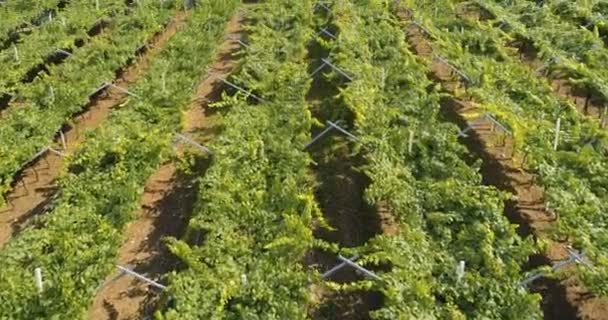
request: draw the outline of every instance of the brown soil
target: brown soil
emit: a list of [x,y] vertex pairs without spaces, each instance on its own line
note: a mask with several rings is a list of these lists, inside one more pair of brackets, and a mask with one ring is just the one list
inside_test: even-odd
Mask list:
[[[0,213],[0,247],[7,243],[13,235],[20,231],[29,218],[43,212],[57,189],[56,180],[62,169],[64,164],[63,158],[51,152],[47,152],[25,169],[15,180],[14,189],[6,196],[8,204]],[[91,100],[85,111],[73,119],[73,124],[64,131],[66,142],[66,150],[62,149],[61,139],[57,139],[55,148],[66,154],[74,152],[85,138],[84,131],[98,127],[107,117],[113,108],[119,105],[126,97],[125,93],[110,86],[101,96]],[[150,60],[158,50],[153,49],[140,56],[137,62],[126,69],[119,78],[112,82],[117,86],[126,88],[140,77],[147,69]],[[162,33],[157,34],[151,41],[155,48],[162,47],[179,29],[185,22],[188,15],[180,11]]]
[[[463,141],[470,151],[483,159],[481,171],[485,183],[513,193],[512,199],[506,203],[505,214],[512,222],[519,225],[519,233],[523,236],[531,235],[540,238],[546,238],[546,231],[551,228],[557,217],[545,206],[542,188],[536,185],[535,176],[526,171],[523,159],[512,153],[512,142],[510,138],[487,122],[482,122],[476,124]],[[531,287],[531,291],[539,293],[543,296],[541,305],[546,319],[608,319],[608,301],[595,297],[582,287],[571,273],[566,279],[561,281],[545,278],[536,281]],[[458,124],[463,129],[468,126],[466,122],[467,114],[479,111],[475,103],[465,96],[461,99],[453,98],[442,99],[442,110],[446,118]],[[432,78],[441,83],[447,93],[455,94],[454,76],[443,64],[433,61],[430,66]],[[429,60],[433,50],[416,27],[411,27],[407,32],[411,48],[419,55]],[[548,250],[539,257],[531,257],[531,262],[536,259],[546,264],[567,258],[566,249],[567,243],[552,242]]]
[[[580,282],[574,272],[570,272],[567,277],[560,281],[555,279],[541,279],[532,289],[536,292],[540,292],[545,297],[542,302],[545,318],[550,319],[564,318],[565,313],[569,318],[586,319],[608,319],[608,297],[598,297],[590,293]],[[551,75],[543,72],[556,94],[572,102],[581,113],[597,119],[604,124],[602,116],[604,109],[602,99],[584,88],[573,87],[565,75],[555,74]],[[511,44],[519,53],[519,60],[534,71],[543,66],[543,62],[538,59],[538,54],[533,46],[525,41],[519,41]],[[545,264],[568,258],[566,247],[568,243],[552,242],[544,256]],[[551,213],[547,214],[552,218],[548,221],[537,215],[526,216],[524,220],[532,224],[543,225],[548,228],[557,217]],[[538,237],[544,237],[543,227],[533,227],[532,232]],[[544,211],[543,203],[537,203],[537,211]]]
[[[311,150],[314,159],[317,164],[313,169],[316,174],[319,185],[316,191],[316,198],[327,222],[335,230],[327,230],[319,226],[315,231],[315,237],[337,244],[342,248],[362,246],[367,240],[384,231],[381,225],[382,220],[373,207],[369,206],[364,199],[364,193],[370,181],[364,174],[356,170],[362,163],[362,159],[355,159],[350,156],[351,149],[348,142],[342,137],[337,135],[333,137],[326,137],[325,143],[321,142]],[[381,294],[377,292],[363,291],[344,292],[331,290],[321,285],[312,286],[315,307],[311,311],[311,317],[315,319],[370,319],[369,312],[380,307],[382,300]],[[308,258],[307,264],[322,273],[340,263],[335,254],[313,249]],[[352,283],[364,278],[349,267],[344,267],[334,274],[327,280],[339,283]]]
[[[538,53],[532,42],[526,39],[519,39],[508,44],[508,46],[518,51],[518,58],[522,63],[530,68],[532,72],[536,73],[545,77],[552,87],[554,92],[559,96],[572,102],[581,113],[597,119],[601,119],[604,108],[604,99],[597,93],[595,93],[586,88],[574,86],[568,79],[568,76],[557,73],[553,74],[549,74],[545,68],[545,63],[538,58]],[[535,72],[542,68],[539,73]]]
[[379,224],[383,234],[390,235],[396,235],[399,233],[400,227],[391,208],[388,204],[382,201],[378,203],[377,202],[375,210],[379,216],[380,220]]
[[601,120],[602,114],[604,109],[602,100],[586,90],[582,88],[573,87],[567,79],[560,77],[552,77],[548,78],[555,93],[562,97],[567,99],[574,103],[578,111],[593,118]]
[[[310,147],[309,151],[315,163],[311,168],[318,184],[315,194],[318,203],[326,221],[334,230],[328,230],[321,226],[317,226],[314,231],[315,237],[338,245],[342,248],[361,246],[368,240],[384,231],[394,234],[399,228],[386,206],[380,205],[376,208],[368,205],[364,198],[364,193],[370,182],[368,177],[358,169],[365,162],[361,157],[352,155],[352,144],[340,133],[333,131]],[[380,307],[382,303],[382,295],[378,292],[361,290],[349,292],[332,290],[320,283],[311,286],[312,300],[308,315],[314,319],[370,319],[369,312]],[[317,75],[307,96],[307,101],[314,115],[319,121],[343,119],[347,124],[352,116],[347,111],[337,108],[334,98],[338,92],[336,84],[327,82],[322,75]],[[335,254],[314,249],[306,257],[305,264],[321,273],[340,263]],[[328,281],[345,284],[362,280],[362,276],[349,267],[345,267],[333,274]],[[319,65],[320,59],[327,56],[328,52],[317,45],[313,44],[309,48],[310,72]],[[318,128],[312,132],[311,136],[315,136],[324,128]]]
[[[136,220],[129,224],[125,232],[126,241],[119,253],[118,264],[135,266],[136,271],[156,280],[161,279],[163,275],[177,267],[180,263],[165,247],[162,240],[164,236],[182,237],[198,194],[198,178],[203,175],[209,163],[199,156],[200,166],[196,166],[187,174],[179,172],[173,162],[166,163],[150,177],[146,185],[146,191],[141,201],[141,208],[136,215]],[[128,276],[123,276],[108,283],[99,290],[88,315],[93,319],[142,319],[151,318],[160,297],[157,289],[151,288],[140,281]],[[222,87],[221,79],[225,79],[237,64],[233,54],[239,49],[239,44],[234,40],[226,40],[217,50],[215,59],[209,75],[199,83],[194,101],[185,115],[184,134],[203,144],[214,136],[218,129],[216,116],[206,113],[208,103],[217,99]],[[226,31],[227,36],[238,36],[242,31],[242,14],[237,14],[228,24]],[[185,148],[180,148],[179,153],[186,152]],[[113,279],[114,275],[107,280]]]
[[456,9],[456,13],[459,17],[475,21],[484,21],[493,19],[497,18],[492,13],[479,6],[474,3],[464,3],[459,5]]

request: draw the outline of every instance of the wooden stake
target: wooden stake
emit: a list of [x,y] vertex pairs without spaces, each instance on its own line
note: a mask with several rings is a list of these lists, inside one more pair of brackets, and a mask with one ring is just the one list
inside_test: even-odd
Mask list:
[[41,293],[43,292],[43,284],[41,268],[35,268],[35,277],[36,285],[38,289],[38,292]]
[[553,149],[556,150],[557,150],[558,145],[559,141],[559,137],[561,124],[561,118],[558,118],[556,122],[555,131],[555,136],[553,145]]
[[464,275],[465,271],[465,262],[464,260],[460,260],[456,270],[457,280],[459,282],[460,282]]
[[64,131],[60,131],[60,136],[64,152],[65,151],[67,150],[67,145],[65,136],[63,132]]
[[414,138],[414,131],[410,129],[409,131],[408,148],[408,153],[410,154],[412,153]]
[[14,53],[14,57],[17,62],[19,62],[20,61],[19,54],[17,47],[14,45],[13,44]]

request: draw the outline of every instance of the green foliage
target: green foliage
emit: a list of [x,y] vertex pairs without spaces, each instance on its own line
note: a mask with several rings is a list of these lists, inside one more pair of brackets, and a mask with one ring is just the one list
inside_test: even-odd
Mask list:
[[313,220],[321,216],[314,199],[313,186],[307,170],[312,161],[302,147],[308,142],[313,121],[305,100],[310,84],[304,59],[307,53],[305,45],[311,37],[312,1],[276,0],[260,4],[251,9],[247,17],[253,23],[247,26],[250,40],[239,69],[231,80],[266,100],[260,104],[238,92],[235,96],[224,95],[223,101],[215,105],[228,110],[224,120],[225,129],[212,146],[215,153],[212,166],[200,181],[201,189],[195,212],[189,224],[189,235],[202,234],[202,243],[193,240],[193,235],[182,241],[171,240],[171,250],[185,262],[187,269],[171,276],[168,295],[174,302],[156,317],[163,319],[305,319],[313,272],[304,269],[301,261],[314,244],[325,245],[314,240],[312,233]]
[[[354,81],[347,83],[340,93],[340,102],[354,114],[353,131],[365,146],[360,149],[367,161],[364,171],[372,182],[365,195],[372,206],[383,202],[400,223],[400,233],[376,237],[361,249],[366,254],[361,263],[373,265],[384,264],[392,266],[391,271],[379,273],[383,280],[374,287],[384,293],[384,306],[371,314],[378,319],[429,319],[438,318],[527,319],[539,318],[538,297],[516,287],[522,276],[520,266],[535,249],[531,243],[522,240],[503,214],[503,202],[509,197],[493,188],[482,186],[479,172],[465,163],[466,151],[456,139],[457,129],[452,125],[440,122],[438,95],[426,91],[432,84],[427,78],[425,65],[409,51],[399,24],[386,10],[382,1],[361,1],[350,4],[336,2],[332,9],[339,32],[338,39],[331,47],[331,58],[337,65],[354,75]],[[457,282],[455,268],[460,259],[467,263],[465,278]],[[410,130],[415,133],[414,145],[410,153],[407,142]],[[332,80],[339,81],[340,75],[332,72]]]
[[[479,79],[473,87],[468,89],[468,94],[479,103],[479,107],[497,114],[502,121],[509,124],[514,130],[517,150],[526,154],[528,169],[539,176],[538,182],[545,190],[545,201],[559,217],[552,238],[556,240],[567,240],[587,253],[596,267],[592,270],[584,268],[578,268],[587,286],[597,293],[606,293],[606,261],[608,254],[604,229],[607,221],[606,191],[608,184],[608,177],[604,168],[608,167],[608,134],[598,126],[597,120],[581,115],[572,103],[556,95],[547,80],[533,74],[534,70],[521,63],[518,57],[499,55],[485,55],[460,49],[470,36],[463,33],[478,33],[491,34],[496,42],[506,47],[515,35],[531,40],[545,59],[555,54],[559,58],[554,69],[562,71],[576,70],[567,74],[577,79],[582,75],[597,85],[602,85],[603,81],[584,70],[592,70],[601,79],[604,66],[595,65],[580,53],[602,56],[607,52],[602,43],[580,30],[561,21],[545,6],[536,6],[526,1],[515,1],[515,5],[498,4],[488,1],[474,1],[497,18],[482,23],[460,22],[468,26],[466,31],[458,32],[448,29],[454,20],[462,19],[455,14],[454,4],[460,1],[442,0],[440,4],[433,0],[433,10],[427,1],[418,1],[413,5],[418,17],[438,40],[433,43],[434,49],[468,74]],[[552,146],[555,123],[561,117],[561,132],[558,150],[554,151]],[[494,26],[503,20],[508,22],[507,34]],[[567,57],[578,54],[579,62]],[[571,41],[580,37],[580,44]],[[567,30],[560,33],[554,30]]]
[[[9,108],[0,121],[0,194],[6,194],[10,189],[15,173],[22,169],[23,164],[43,148],[52,144],[56,134],[63,125],[70,123],[73,115],[85,109],[93,91],[105,82],[114,79],[117,71],[126,66],[131,59],[136,58],[136,49],[162,29],[162,25],[167,22],[174,9],[170,7],[159,7],[158,0],[139,1],[139,6],[129,9],[124,1],[120,4],[124,11],[113,19],[102,34],[92,39],[88,44],[77,50],[61,64],[48,66],[48,74],[37,78],[31,83],[21,85],[19,89],[19,98],[24,101],[22,106]],[[51,99],[50,88],[54,90],[54,99]],[[0,198],[0,204],[4,204],[4,198]]]
[[37,1],[8,1],[0,6],[0,44],[10,39],[13,33],[21,31],[23,28],[32,24],[42,24],[46,21],[48,21],[48,14],[44,14],[51,10],[57,9],[58,4],[62,1],[59,0],[41,0]]
[[[122,240],[121,234],[125,224],[132,220],[132,213],[139,208],[139,202],[146,180],[170,156],[173,133],[180,129],[181,114],[189,104],[197,82],[212,58],[215,46],[222,38],[225,24],[237,5],[236,1],[202,5],[193,13],[187,26],[170,40],[151,61],[147,73],[129,89],[140,94],[142,99],[132,100],[121,109],[114,112],[103,126],[89,133],[85,143],[67,160],[68,164],[59,181],[60,194],[53,204],[54,208],[38,221],[37,226],[32,226],[20,232],[0,253],[3,267],[0,271],[0,318],[13,319],[84,319],[97,287],[115,269],[114,265]],[[39,295],[33,281],[35,267],[42,267],[45,290]],[[159,91],[161,75],[166,72],[166,92]],[[208,41],[194,41],[202,38]]]
[[[117,0],[101,1],[99,10],[95,10],[95,3],[90,1],[69,1],[63,9],[56,14],[52,20],[42,24],[39,28],[35,28],[29,33],[20,35],[20,42],[14,44],[12,49],[0,51],[0,69],[5,71],[0,82],[0,92],[10,92],[17,95],[16,90],[23,89],[27,91],[27,87],[20,86],[20,82],[30,70],[44,64],[46,59],[61,54],[55,51],[61,49],[72,51],[77,55],[80,51],[77,46],[77,40],[84,42],[89,41],[88,31],[98,23],[107,22],[112,23],[114,18],[128,13],[134,9],[127,7],[124,1]],[[51,95],[49,89],[46,95]],[[84,11],[91,14],[83,14]],[[18,54],[16,58],[15,49]]]

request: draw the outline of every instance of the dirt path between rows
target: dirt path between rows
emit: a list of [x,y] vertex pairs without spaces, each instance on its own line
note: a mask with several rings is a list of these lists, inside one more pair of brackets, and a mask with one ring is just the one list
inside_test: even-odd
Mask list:
[[[540,239],[546,238],[546,230],[551,228],[557,218],[555,214],[546,208],[543,189],[537,185],[535,176],[526,170],[522,157],[513,154],[512,143],[510,137],[487,122],[483,122],[475,125],[463,142],[472,153],[478,155],[483,161],[481,169],[484,183],[512,193],[513,197],[506,203],[505,214],[512,222],[519,225],[518,233],[523,237],[530,236]],[[595,320],[608,319],[608,303],[603,299],[595,297],[580,285],[572,275],[561,281],[555,279],[543,278],[534,282],[530,288],[532,292],[540,293],[543,297],[541,304],[545,319],[591,319]],[[447,119],[458,124],[461,129],[467,128],[467,115],[481,112],[474,101],[463,95],[459,98],[442,98],[442,110]],[[453,94],[463,88],[461,82],[456,79],[449,68],[437,61],[432,61],[430,67],[429,77],[440,83],[447,93]],[[552,242],[544,254],[531,257],[527,267],[532,268],[567,259],[567,243]],[[414,52],[427,59],[432,59],[433,50],[419,28],[413,26],[407,29],[407,40]],[[404,12],[401,17],[405,22],[410,19],[409,14]],[[567,267],[568,272],[574,267]]]
[[[596,297],[578,281],[575,271],[561,281],[553,279],[543,279],[534,283],[532,290],[543,295],[543,308],[546,318],[551,319],[563,318],[596,319],[608,319],[608,299],[604,297]],[[519,201],[511,201],[507,204],[507,208],[512,214],[512,220],[520,219],[520,226],[529,225],[530,227],[525,234],[532,234],[539,238],[546,238],[546,231],[558,217],[552,212],[546,210],[543,198],[542,189],[534,185],[534,177],[530,174],[516,161],[507,162],[503,160],[498,162],[503,168],[504,176],[499,179],[505,182],[510,182],[510,191],[514,193]],[[517,50],[519,61],[530,69],[533,74],[545,77],[556,95],[572,102],[578,111],[592,118],[598,119],[603,126],[605,120],[602,116],[604,110],[602,98],[584,88],[576,88],[570,84],[565,75],[559,74],[547,74],[546,69],[546,64],[539,60],[539,54],[530,42],[522,40],[511,42],[510,47]],[[569,258],[566,248],[569,244],[564,242],[552,242],[544,255],[532,257],[529,267],[536,267],[542,265],[548,265],[556,261]]]
[[[208,166],[208,162],[203,160],[190,174],[181,173],[173,162],[166,163],[149,178],[145,187],[145,192],[141,201],[141,208],[136,215],[136,220],[129,224],[124,234],[126,241],[120,250],[117,264],[124,265],[134,266],[134,271],[156,280],[162,279],[163,275],[176,268],[179,263],[168,251],[162,240],[164,236],[181,237],[185,230],[198,194],[198,178],[203,175]],[[241,12],[232,18],[226,29],[227,39],[218,47],[214,61],[210,68],[210,72],[197,88],[196,97],[185,116],[184,134],[202,144],[214,137],[218,129],[218,119],[206,110],[208,103],[218,100],[223,84],[220,79],[226,79],[237,63],[234,54],[241,47],[236,40],[243,32],[243,16]],[[109,282],[99,290],[89,313],[90,319],[146,319],[151,318],[160,298],[159,291],[129,276],[122,276],[116,279],[116,274],[108,278]]]
[[[64,165],[63,157],[51,152],[47,152],[30,165],[15,179],[14,188],[6,197],[8,204],[5,208],[0,209],[0,247],[4,246],[8,241],[24,227],[29,219],[46,211],[48,206],[57,190],[56,181]],[[73,124],[64,131],[66,142],[66,149],[60,151],[65,154],[69,154],[75,151],[85,138],[85,131],[99,127],[111,112],[113,108],[119,105],[126,97],[126,93],[113,87],[109,87],[100,96],[92,98],[86,110],[73,119]],[[187,20],[189,14],[179,10],[163,31],[153,37],[149,42],[152,48],[141,55],[132,65],[125,69],[113,83],[118,87],[127,88],[138,79],[147,69],[150,61],[172,36],[177,33]],[[61,140],[57,138],[56,149],[62,149]]]
[[[338,244],[340,248],[349,248],[361,246],[373,237],[390,229],[390,233],[396,229],[395,224],[388,226],[388,221],[393,222],[387,210],[371,206],[366,202],[364,194],[371,181],[359,168],[366,163],[362,155],[353,155],[354,145],[342,134],[334,131],[319,140],[308,149],[310,155],[314,162],[309,169],[317,182],[315,196],[326,222],[335,229],[329,230],[322,226],[315,226],[313,231],[315,237],[331,243]],[[308,315],[315,320],[336,319],[365,320],[370,319],[370,311],[377,309],[381,306],[382,296],[379,292],[368,290],[344,291],[332,290],[321,283],[310,286],[312,299]],[[311,87],[307,95],[306,100],[313,115],[319,122],[324,123],[328,120],[335,121],[338,116],[344,121],[341,125],[349,131],[352,126],[352,115],[337,99],[340,89],[347,84],[338,84],[330,82],[320,73],[314,77]],[[341,263],[335,254],[318,249],[313,249],[308,253],[304,263],[322,273]],[[350,267],[345,267],[331,275],[326,281],[344,284],[360,281],[363,277]],[[327,57],[329,52],[313,40],[308,47],[309,73],[316,69],[321,62],[321,58]],[[328,16],[326,22],[317,26],[318,30],[325,25],[331,25],[331,16]],[[310,137],[316,136],[324,128],[315,128]],[[338,30],[330,30],[333,34],[338,35]]]

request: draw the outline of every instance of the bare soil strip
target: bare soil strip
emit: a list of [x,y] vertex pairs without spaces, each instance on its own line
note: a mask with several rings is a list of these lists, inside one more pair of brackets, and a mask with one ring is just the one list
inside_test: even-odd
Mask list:
[[[15,180],[14,189],[6,196],[8,204],[5,208],[0,209],[0,247],[4,246],[12,237],[22,229],[29,219],[43,212],[52,199],[57,190],[56,180],[62,169],[64,162],[62,157],[52,152],[47,152],[22,171]],[[73,124],[64,131],[66,142],[66,149],[61,151],[66,154],[70,154],[76,150],[79,144],[83,142],[85,130],[95,128],[101,125],[108,116],[113,108],[119,105],[126,97],[126,93],[110,86],[101,96],[92,99],[85,111],[73,119]],[[154,48],[142,54],[137,61],[120,73],[120,77],[113,82],[116,86],[127,88],[141,76],[147,69],[150,60],[161,47],[173,36],[186,21],[188,14],[180,10],[162,32],[153,37],[150,42]],[[61,141],[58,137],[56,145],[61,146]]]
[[[141,208],[136,215],[136,220],[129,224],[124,234],[126,241],[120,250],[117,263],[121,265],[130,265],[135,267],[135,271],[154,279],[161,279],[163,275],[177,267],[179,263],[168,251],[162,240],[165,235],[179,237],[184,233],[198,193],[197,178],[203,175],[208,166],[208,162],[203,160],[188,175],[179,171],[174,162],[167,162],[147,180],[145,193],[141,201]],[[195,101],[185,116],[184,133],[201,144],[215,136],[218,129],[218,119],[207,111],[208,102],[217,100],[223,86],[221,79],[226,79],[237,63],[234,54],[240,48],[236,39],[242,32],[243,15],[238,13],[229,23],[226,30],[227,40],[217,48],[217,53],[211,68],[211,72],[198,86],[196,96],[202,98]],[[157,290],[129,276],[122,276],[117,279],[109,282],[99,290],[89,313],[90,319],[144,319],[151,318],[160,297]],[[107,279],[112,280],[117,273]]]
[[[365,163],[361,156],[353,155],[352,143],[341,134],[334,131],[310,147],[309,152],[315,163],[311,168],[318,184],[315,196],[326,221],[335,230],[328,230],[318,225],[314,231],[315,237],[333,243],[337,243],[341,248],[361,246],[368,240],[384,231],[383,222],[390,221],[389,217],[381,217],[375,208],[368,205],[364,198],[364,193],[370,182],[368,176],[356,169]],[[378,292],[362,290],[349,292],[333,291],[321,285],[316,284],[311,287],[313,299],[309,313],[311,318],[320,320],[349,319],[370,319],[369,312],[381,306],[382,298]],[[307,96],[307,101],[314,116],[323,124],[327,120],[345,120],[344,124],[346,128],[352,117],[346,110],[337,110],[334,98],[338,93],[338,86],[333,83],[328,83],[322,75],[317,75]],[[311,251],[305,264],[322,272],[328,270],[339,263],[336,255],[315,249]],[[350,283],[363,279],[351,268],[344,268],[331,276],[331,281],[339,283]],[[309,47],[310,72],[321,63],[321,59],[329,54],[314,42]],[[323,129],[315,129],[310,136],[315,136]]]
[[[543,310],[547,319],[562,318],[568,314],[568,318],[591,319],[608,319],[608,298],[595,296],[578,281],[575,274],[571,274],[562,281],[544,278],[534,283],[532,290],[543,295]],[[503,167],[504,176],[496,180],[505,182],[512,181],[508,188],[520,201],[509,201],[506,206],[512,220],[519,223],[520,227],[527,228],[525,235],[532,234],[539,238],[544,238],[544,233],[558,217],[545,209],[542,189],[534,184],[534,177],[518,164],[514,160],[507,164],[504,160],[497,163]],[[567,75],[549,75],[545,73],[543,75],[551,85],[555,94],[572,102],[580,112],[601,121],[604,105],[603,99],[587,89],[575,87],[568,83]],[[544,67],[544,63],[538,59],[538,53],[532,44],[526,41],[515,41],[509,45],[517,51],[520,62],[529,67],[532,72]],[[543,255],[531,258],[529,266],[534,267],[542,265],[548,265],[556,261],[568,258],[566,247],[569,243],[553,242]],[[514,170],[518,170],[519,176],[513,174]],[[493,161],[490,159],[484,159],[484,163]],[[512,183],[519,183],[519,187],[514,187]]]
[[582,86],[575,86],[568,82],[568,75],[556,73],[551,75],[546,73],[546,71],[537,72],[536,70],[546,67],[545,63],[538,58],[538,53],[532,44],[522,41],[514,41],[508,45],[518,51],[518,57],[521,63],[529,67],[531,71],[540,76],[545,77],[553,89],[554,93],[561,97],[571,101],[581,113],[597,119],[601,122],[601,119],[605,103],[605,99],[601,97],[599,93],[594,92],[589,89]]
[[[318,164],[313,168],[319,185],[316,192],[316,198],[327,222],[334,228],[333,232],[320,227],[315,230],[315,237],[337,244],[341,247],[355,247],[360,246],[376,235],[382,233],[381,219],[374,208],[369,206],[364,199],[364,192],[370,182],[367,177],[356,169],[363,163],[359,157],[351,157],[352,150],[349,142],[343,137],[327,137],[327,143],[322,143],[312,150],[313,159]],[[311,311],[313,319],[370,319],[368,313],[381,306],[381,295],[376,292],[367,291],[341,292],[331,291],[321,286],[313,286],[313,295],[318,309]],[[311,253],[309,264],[315,267],[321,272],[328,270],[339,263],[336,255],[316,250]],[[331,276],[331,281],[339,283],[349,283],[363,279],[351,268],[344,268]]]
[[[522,236],[532,236],[541,239],[546,237],[544,231],[551,227],[557,217],[547,209],[543,198],[544,190],[536,185],[535,176],[522,167],[523,159],[512,155],[512,140],[498,130],[494,130],[488,122],[477,125],[468,133],[469,137],[462,140],[468,149],[483,160],[481,171],[484,183],[512,193],[514,197],[506,203],[505,212],[510,221],[519,225],[518,233]],[[546,319],[608,319],[608,302],[592,295],[579,284],[572,274],[561,282],[555,279],[543,278],[534,282],[530,290],[541,294],[543,298],[541,304]],[[442,99],[442,110],[447,119],[458,124],[462,128],[466,127],[466,114],[480,111],[475,102],[465,97],[461,99],[453,98]],[[568,258],[566,247],[567,243],[552,242],[548,249],[542,255],[531,257],[528,267],[533,268]],[[444,65],[435,61],[431,66],[429,77],[442,84],[445,91],[451,94],[462,84],[453,77],[450,70]],[[432,57],[432,49],[423,34],[415,26],[407,29],[407,38],[413,51],[424,58]]]
[[[518,54],[518,58],[522,64],[528,66],[533,73],[539,76],[544,76],[551,85],[557,95],[573,102],[577,109],[582,113],[591,117],[601,120],[606,99],[602,98],[599,94],[581,86],[575,86],[569,83],[567,75],[558,73],[550,75],[539,69],[545,69],[545,63],[538,58],[539,54],[531,41],[519,38],[509,43],[508,47],[516,50]],[[483,21],[489,19],[488,13],[478,7],[468,6],[462,14],[460,15],[462,19],[467,19],[475,21]]]
[[[573,315],[572,318],[587,319],[608,319],[608,299],[604,297],[598,297],[590,293],[587,289],[583,287],[573,274],[562,281],[546,279],[539,281],[533,289],[548,297],[542,301],[546,319],[559,318],[563,313],[563,308],[569,308]],[[582,88],[576,88],[569,84],[565,76],[552,77],[545,75],[552,87],[554,93],[573,102],[579,112],[601,121],[603,107],[601,107],[602,102],[590,92]],[[566,249],[567,243],[559,243],[553,242],[551,247],[547,251],[544,257],[538,257],[536,262],[530,262],[534,266],[550,264],[554,261],[569,258]],[[521,62],[530,66],[541,65],[541,61],[523,58]],[[543,237],[542,228],[533,228],[533,232],[539,237]],[[533,224],[538,224],[541,220],[532,216],[527,219]],[[522,53],[523,48],[517,47]],[[542,192],[539,197],[542,199]],[[529,57],[528,53],[524,54]]]
[[[55,51],[46,55],[41,63],[38,64],[29,69],[22,77],[20,81],[23,83],[30,83],[34,81],[39,74],[43,72],[48,74],[48,66],[53,65],[57,65],[62,63],[69,57],[64,53]],[[87,35],[91,37],[86,39],[78,38],[74,40],[74,48],[82,48],[93,37],[99,36],[103,31],[108,22],[108,21],[102,19],[93,24],[87,31]],[[13,96],[8,93],[0,93],[0,118],[4,117],[10,105]],[[11,43],[12,44],[18,40],[21,36],[18,32],[13,34],[7,41],[14,39]],[[56,48],[72,54],[72,49],[63,47],[65,48]],[[60,2],[59,10],[63,8],[68,2],[63,2],[63,6]],[[15,106],[19,106],[19,103],[14,102]],[[5,50],[4,50],[0,44],[0,51]],[[53,9],[51,12],[55,12]]]

